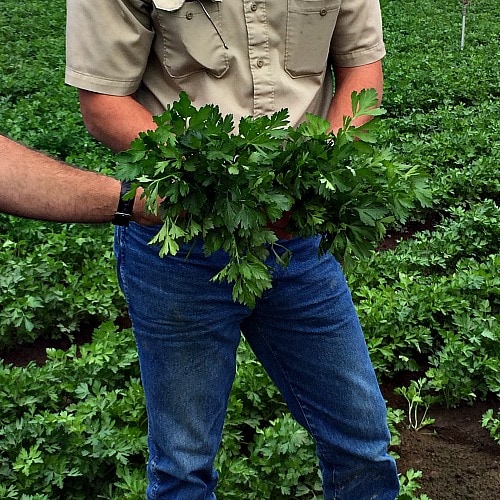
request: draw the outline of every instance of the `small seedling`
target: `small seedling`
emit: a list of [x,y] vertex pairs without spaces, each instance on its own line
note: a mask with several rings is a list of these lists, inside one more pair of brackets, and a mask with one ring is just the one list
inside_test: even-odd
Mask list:
[[437,398],[428,394],[424,395],[423,392],[429,387],[427,378],[422,378],[416,381],[412,380],[409,387],[401,387],[395,389],[395,393],[404,397],[408,404],[408,428],[415,431],[419,431],[424,427],[434,423],[435,419],[427,417],[428,411],[431,405],[436,402]]

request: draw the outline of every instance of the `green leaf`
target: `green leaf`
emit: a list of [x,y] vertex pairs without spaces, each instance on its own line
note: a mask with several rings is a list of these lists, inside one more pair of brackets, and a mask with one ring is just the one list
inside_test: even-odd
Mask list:
[[319,116],[310,113],[306,113],[306,121],[301,124],[297,129],[299,133],[306,137],[322,137],[326,136],[329,132],[330,125],[329,121]]
[[179,95],[179,100],[174,102],[172,105],[172,110],[179,114],[180,117],[184,118],[188,118],[195,115],[197,111],[195,107],[192,105],[190,100],[186,92],[182,91]]
[[378,96],[376,90],[372,88],[368,89],[363,89],[358,93],[354,91],[351,95],[353,119],[362,116],[378,116],[384,114],[386,111],[378,107]]
[[361,222],[369,226],[375,226],[376,221],[382,219],[387,213],[386,209],[378,208],[355,207],[357,208],[353,209],[358,213]]
[[201,108],[195,113],[190,117],[189,124],[189,128],[194,129],[203,128],[203,126],[210,116],[214,107],[208,105]]

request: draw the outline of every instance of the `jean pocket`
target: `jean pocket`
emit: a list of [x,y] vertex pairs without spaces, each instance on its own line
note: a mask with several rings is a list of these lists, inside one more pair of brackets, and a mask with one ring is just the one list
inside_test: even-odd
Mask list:
[[330,45],[340,8],[341,0],[289,0],[287,16],[285,58],[284,63],[286,72],[293,78],[322,74],[326,70]]
[[154,0],[153,19],[157,37],[156,46],[157,52],[162,53],[162,64],[170,76],[174,78],[180,78],[188,76],[194,73],[205,71],[218,78],[222,77],[229,68],[229,60],[227,52],[221,40],[222,27],[220,2],[202,1],[202,5],[197,1],[178,2],[181,6],[175,10],[167,9],[167,5],[161,0]]

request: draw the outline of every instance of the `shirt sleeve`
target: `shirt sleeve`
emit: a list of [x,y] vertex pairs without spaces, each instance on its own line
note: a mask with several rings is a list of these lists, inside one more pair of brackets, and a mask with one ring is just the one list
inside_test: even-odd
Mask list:
[[379,0],[342,0],[339,13],[330,48],[330,56],[334,65],[344,67],[354,67],[376,62],[386,55],[383,39],[381,13]]
[[154,34],[152,29],[150,16],[151,0],[67,0],[66,55],[66,63],[65,82],[72,86],[99,93],[122,96],[134,93],[140,85],[148,59]]

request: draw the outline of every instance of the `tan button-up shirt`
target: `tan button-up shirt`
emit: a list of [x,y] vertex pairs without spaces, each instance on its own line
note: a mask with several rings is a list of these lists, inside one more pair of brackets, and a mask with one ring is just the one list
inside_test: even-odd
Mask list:
[[236,125],[241,116],[268,114],[284,108],[289,109],[291,125],[297,125],[308,112],[326,116],[333,91],[331,65],[350,67],[379,61],[385,54],[382,36],[379,0],[83,0],[67,0],[67,57],[66,82],[76,87],[100,93],[115,95],[135,94],[138,100],[154,114],[159,114],[185,90],[196,107],[209,103],[217,104],[223,114],[233,114]]

